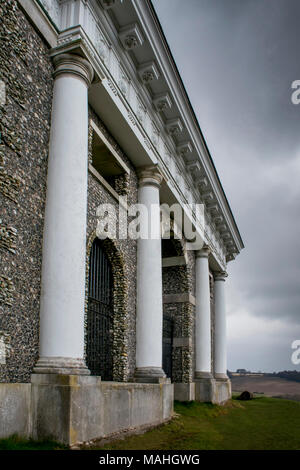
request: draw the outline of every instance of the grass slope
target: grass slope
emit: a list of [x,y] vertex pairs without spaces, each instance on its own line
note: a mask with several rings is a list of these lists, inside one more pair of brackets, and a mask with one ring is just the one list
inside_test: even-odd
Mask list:
[[269,449],[277,450],[286,449],[291,450],[300,449],[300,403],[281,399],[259,397],[247,402],[231,401],[224,407],[195,402],[187,403],[175,403],[175,412],[179,415],[173,420],[167,424],[143,434],[129,437],[102,447],[104,449],[134,450],[132,449],[153,450],[249,450]]

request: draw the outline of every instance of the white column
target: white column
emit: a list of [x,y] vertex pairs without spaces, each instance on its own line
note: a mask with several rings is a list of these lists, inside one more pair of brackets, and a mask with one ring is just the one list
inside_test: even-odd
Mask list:
[[208,262],[209,250],[208,246],[196,252],[196,332],[195,339],[196,343],[195,347],[196,351],[196,363],[195,378],[211,378],[211,315],[210,298],[209,275],[209,264]]
[[215,318],[214,350],[214,362],[215,378],[224,379],[228,379],[227,372],[227,362],[226,327],[226,315],[225,292],[225,278],[227,277],[227,273],[223,272],[219,272],[214,275],[215,280],[214,285]]
[[84,318],[85,284],[86,236],[88,144],[88,87],[93,77],[93,70],[88,61],[77,55],[61,54],[54,58],[55,67],[48,168],[43,247],[42,276],[40,317],[40,358],[34,370],[37,373],[90,374],[84,362]]
[[154,382],[165,376],[162,367],[162,329],[163,313],[162,290],[162,270],[161,247],[160,224],[160,213],[158,209],[160,204],[160,198],[159,194],[162,177],[156,167],[147,167],[139,171],[139,203],[144,205],[147,210],[147,215],[141,212],[141,224],[147,224],[149,228],[151,210],[151,206],[156,207],[155,215],[152,219],[152,234],[156,233],[156,238],[148,236],[146,240],[139,237],[137,245],[137,308],[136,331],[136,369],[135,376],[137,381],[146,382]]

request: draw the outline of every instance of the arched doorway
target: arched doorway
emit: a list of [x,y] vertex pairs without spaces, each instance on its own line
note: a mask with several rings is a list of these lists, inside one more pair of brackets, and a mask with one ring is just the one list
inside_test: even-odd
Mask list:
[[92,245],[89,261],[88,303],[87,316],[87,332],[86,361],[92,375],[97,375],[101,376],[102,380],[113,380],[113,282],[113,278],[111,265],[104,248],[102,241],[96,238]]

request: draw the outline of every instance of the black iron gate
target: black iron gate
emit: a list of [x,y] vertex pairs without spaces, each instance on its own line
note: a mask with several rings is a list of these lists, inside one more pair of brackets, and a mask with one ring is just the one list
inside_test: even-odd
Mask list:
[[163,365],[163,369],[165,373],[168,377],[172,379],[172,361],[173,339],[173,331],[174,323],[171,317],[167,315],[163,315],[163,356],[162,361]]
[[112,344],[113,322],[113,299],[112,295],[113,289],[113,280],[111,266],[109,261],[103,248],[102,242],[97,238],[93,243],[90,255],[88,299],[87,330],[86,361],[92,375],[100,375],[103,380],[112,380]]

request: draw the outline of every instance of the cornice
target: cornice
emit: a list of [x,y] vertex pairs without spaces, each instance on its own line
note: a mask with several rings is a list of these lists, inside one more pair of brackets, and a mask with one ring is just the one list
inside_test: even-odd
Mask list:
[[190,133],[194,145],[201,160],[205,174],[216,196],[222,212],[223,212],[230,232],[236,247],[238,253],[244,246],[229,205],[215,168],[203,137],[196,118],[179,74],[156,16],[153,11],[153,8],[149,0],[139,1],[141,0],[132,0],[144,30],[147,31],[147,37],[155,53],[156,57],[160,59],[159,65],[168,82],[170,88],[177,99],[176,103],[181,112],[181,116],[184,117],[184,124]]

